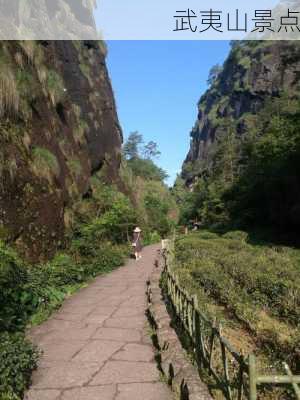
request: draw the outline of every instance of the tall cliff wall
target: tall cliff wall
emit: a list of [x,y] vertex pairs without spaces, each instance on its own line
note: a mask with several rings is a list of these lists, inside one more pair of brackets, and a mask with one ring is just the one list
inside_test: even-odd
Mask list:
[[253,41],[234,44],[229,56],[225,63],[223,68],[214,81],[209,89],[201,98],[198,105],[199,111],[196,123],[191,133],[191,146],[183,167],[183,177],[189,183],[193,182],[194,178],[213,168],[213,156],[218,148],[217,139],[226,133],[229,120],[234,123],[236,135],[246,135],[250,127],[255,125],[256,114],[263,109],[268,100],[284,95],[288,98],[299,98],[300,88],[300,45],[298,41]]
[[109,165],[109,179],[114,180],[118,173],[122,135],[118,120],[113,94],[105,62],[105,51],[103,43],[94,41],[76,42],[69,41],[51,42],[22,42],[0,42],[0,235],[4,240],[14,241],[27,258],[31,260],[50,257],[63,242],[65,229],[68,224],[68,216],[73,203],[79,200],[89,192],[89,178],[103,167],[104,163]]

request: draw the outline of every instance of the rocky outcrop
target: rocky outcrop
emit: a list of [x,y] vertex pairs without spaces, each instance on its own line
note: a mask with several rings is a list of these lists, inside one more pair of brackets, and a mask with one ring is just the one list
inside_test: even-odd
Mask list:
[[208,90],[201,98],[198,105],[199,111],[196,123],[191,133],[191,146],[183,167],[183,177],[188,183],[192,183],[195,177],[201,175],[212,168],[213,156],[217,148],[217,139],[228,132],[228,124],[234,124],[234,128],[237,135],[247,134],[248,130],[255,125],[256,114],[261,110],[269,99],[283,95],[289,98],[299,97],[300,63],[300,46],[298,41],[250,41],[246,42],[234,43],[230,54],[221,71],[217,76]]
[[110,182],[115,179],[118,173],[122,135],[118,120],[113,94],[105,62],[105,51],[103,43],[94,41],[74,42],[70,41],[44,42],[0,42],[0,49],[0,229],[0,238],[13,241],[28,259],[35,260],[51,256],[57,248],[63,244],[65,229],[68,225],[72,206],[89,192],[90,178],[106,164]]

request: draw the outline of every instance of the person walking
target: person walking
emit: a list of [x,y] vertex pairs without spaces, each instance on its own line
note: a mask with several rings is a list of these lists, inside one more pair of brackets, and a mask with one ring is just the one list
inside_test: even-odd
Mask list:
[[142,237],[141,233],[142,233],[141,229],[138,227],[137,226],[133,232],[133,239],[132,246],[134,250],[136,260],[138,260],[142,258],[141,254],[142,248]]

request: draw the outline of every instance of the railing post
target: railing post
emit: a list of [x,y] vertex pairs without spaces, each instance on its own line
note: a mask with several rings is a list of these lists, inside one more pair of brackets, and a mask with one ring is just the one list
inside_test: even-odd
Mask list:
[[256,360],[254,354],[250,354],[249,359],[249,400],[257,400],[257,385],[256,366]]
[[202,346],[201,339],[201,335],[200,328],[201,330],[200,324],[199,311],[198,313],[199,308],[198,299],[196,295],[193,296],[194,315],[194,319],[193,324],[194,322],[195,346],[196,360],[198,367],[200,367],[202,363],[202,357],[201,344]]
[[297,383],[296,385],[296,383],[292,381],[293,375],[287,363],[283,363],[285,369],[287,374],[291,379],[291,383],[295,392],[297,399],[300,400],[300,389],[298,385]]

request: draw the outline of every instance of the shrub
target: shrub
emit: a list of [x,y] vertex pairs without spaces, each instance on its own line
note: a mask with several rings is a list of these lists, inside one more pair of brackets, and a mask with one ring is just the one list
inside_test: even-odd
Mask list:
[[222,319],[248,330],[260,347],[259,351],[267,353],[271,359],[286,359],[294,368],[299,362],[299,357],[297,343],[300,312],[300,288],[298,276],[299,272],[299,252],[292,249],[279,253],[274,249],[267,246],[253,246],[244,242],[248,235],[244,232],[234,231],[222,236],[217,237],[212,240],[204,240],[200,233],[178,238],[175,245],[176,270],[182,283],[189,291],[198,295],[200,304],[213,319],[215,315],[213,310],[218,309]]
[[10,335],[7,333],[2,333],[0,336],[0,400],[17,400],[21,398],[24,392],[28,387],[30,383],[30,378],[33,370],[37,367],[38,353],[37,349],[26,340],[23,334],[16,334]]
[[219,238],[219,237],[220,236],[215,233],[205,230],[204,231],[200,231],[200,232],[195,235],[197,235],[196,237],[206,240],[210,240],[214,239]]
[[230,231],[232,232],[228,232],[222,236],[227,239],[239,240],[243,242],[247,242],[247,241],[249,237],[248,233],[243,231]]
[[156,231],[152,231],[154,232],[145,232],[143,236],[143,245],[145,246],[158,243],[161,241],[161,235]]
[[0,312],[0,332],[4,330],[13,330],[24,324],[24,320],[26,319],[27,311],[24,305],[24,288],[28,278],[26,268],[17,256],[15,252],[8,248],[4,243],[0,241],[0,305],[1,303]]

